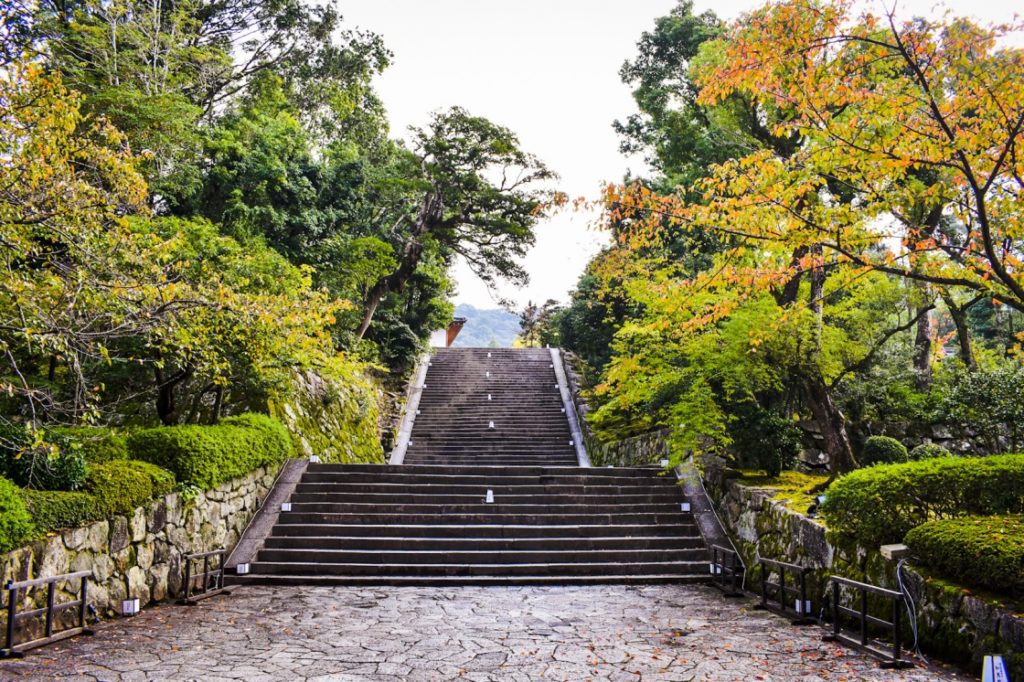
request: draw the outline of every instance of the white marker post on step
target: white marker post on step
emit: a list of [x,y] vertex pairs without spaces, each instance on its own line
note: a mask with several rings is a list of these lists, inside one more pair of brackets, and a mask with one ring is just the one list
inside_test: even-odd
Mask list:
[[489,429],[493,429],[495,428],[495,424],[494,421],[489,421]]
[[485,503],[494,503],[494,494],[492,489],[488,489],[486,493]]

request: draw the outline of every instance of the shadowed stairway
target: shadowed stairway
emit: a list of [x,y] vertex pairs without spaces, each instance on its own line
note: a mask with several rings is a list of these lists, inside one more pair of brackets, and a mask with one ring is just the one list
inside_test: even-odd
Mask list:
[[309,464],[290,497],[290,511],[282,511],[247,574],[233,581],[279,584],[567,584],[611,582],[673,582],[706,580],[707,552],[691,513],[680,511],[684,499],[674,477],[656,468],[580,468],[548,349],[444,349],[433,355],[403,465],[353,465]]

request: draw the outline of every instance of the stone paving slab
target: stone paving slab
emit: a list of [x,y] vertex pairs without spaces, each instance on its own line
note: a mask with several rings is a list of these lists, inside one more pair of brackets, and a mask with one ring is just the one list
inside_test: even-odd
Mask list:
[[583,681],[642,682],[855,681],[946,681],[971,679],[946,670],[924,666],[900,672],[882,671],[874,659],[820,641],[820,627],[795,628],[780,618],[750,609],[752,602],[725,600],[711,588],[700,586],[611,586],[579,587],[464,587],[458,588],[242,587],[193,607],[165,605],[146,610],[140,616],[99,625],[95,637],[80,637],[28,653],[24,659],[0,662],[0,680],[69,680],[93,682],[191,681],[214,682],[240,681],[377,682],[452,680],[471,682]]

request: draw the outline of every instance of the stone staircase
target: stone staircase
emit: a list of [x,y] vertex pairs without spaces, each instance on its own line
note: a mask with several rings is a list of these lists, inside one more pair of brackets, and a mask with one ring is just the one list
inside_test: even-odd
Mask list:
[[310,464],[290,495],[290,510],[281,512],[246,574],[233,581],[278,584],[567,584],[701,581],[707,577],[707,550],[691,514],[681,510],[684,499],[674,477],[656,468],[588,468],[576,466],[576,456],[548,350],[449,349],[436,352],[429,368],[404,465],[356,465]]
[[405,464],[533,466],[576,466],[577,458],[549,350],[544,349],[442,349],[432,356],[405,460]]

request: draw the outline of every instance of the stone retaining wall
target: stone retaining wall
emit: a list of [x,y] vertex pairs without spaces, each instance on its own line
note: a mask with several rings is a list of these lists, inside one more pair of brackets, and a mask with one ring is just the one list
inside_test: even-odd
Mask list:
[[584,382],[580,359],[570,351],[561,350],[561,355],[569,390],[578,415],[586,449],[593,466],[618,466],[622,467],[645,466],[658,463],[660,459],[668,458],[670,450],[668,430],[661,430],[610,443],[605,443],[598,440],[591,429],[587,417],[591,409],[583,393]]
[[[183,570],[182,555],[222,548],[232,549],[259,505],[272,487],[278,466],[260,469],[185,501],[178,492],[161,497],[138,509],[130,517],[118,516],[77,528],[66,529],[24,547],[0,556],[0,576],[4,583],[85,570],[94,571],[89,587],[90,601],[102,616],[120,613],[122,599],[139,598],[142,605],[176,596],[181,588]],[[32,608],[31,594],[21,608]],[[57,601],[74,599],[70,593]],[[37,590],[36,599],[45,594],[45,590]]]
[[[757,591],[760,578],[755,566],[758,556],[815,568],[808,586],[815,610],[820,608],[822,590],[828,575],[835,574],[897,590],[896,563],[885,560],[878,551],[854,545],[846,546],[827,536],[826,528],[819,522],[788,509],[772,499],[774,491],[745,487],[717,472],[708,476],[707,488],[716,505],[721,519],[748,567],[747,588]],[[929,576],[920,568],[905,565],[904,582],[917,605],[919,634],[922,651],[941,659],[962,665],[973,671],[979,670],[984,655],[998,653],[1006,656],[1012,678],[1024,680],[1024,619],[994,598],[987,598]]]

